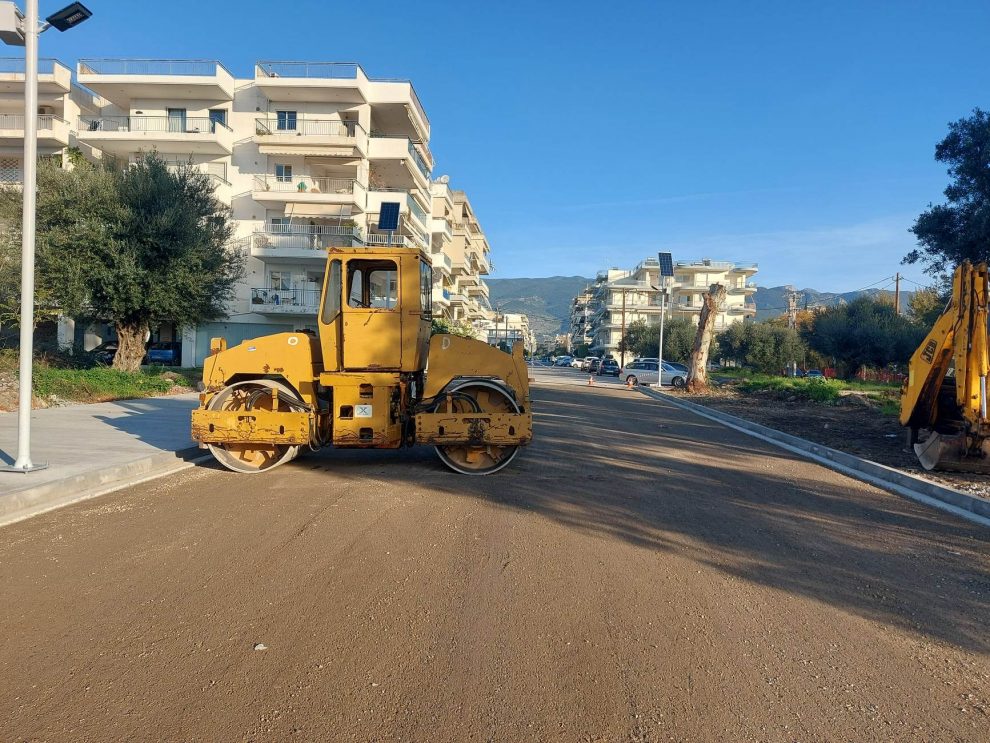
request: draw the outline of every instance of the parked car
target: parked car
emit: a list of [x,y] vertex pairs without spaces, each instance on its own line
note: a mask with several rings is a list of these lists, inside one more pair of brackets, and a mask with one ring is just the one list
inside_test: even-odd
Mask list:
[[600,364],[597,373],[600,376],[609,375],[619,377],[621,370],[618,362],[613,359],[608,358],[603,360]]
[[109,341],[101,344],[94,348],[90,353],[97,364],[110,366],[113,363],[118,347],[117,341]]
[[151,345],[148,350],[146,359],[148,364],[157,364],[173,366],[178,366],[181,362],[181,343],[177,342],[159,342]]
[[[633,362],[626,366],[620,373],[622,380],[633,385],[644,384],[656,384],[658,380],[659,364],[655,361],[642,361],[640,362]],[[687,374],[664,362],[662,380],[662,384],[679,388],[685,387],[687,379]]]
[[554,365],[556,367],[565,367],[571,365],[572,358],[568,356],[560,356],[555,360]]
[[570,362],[569,366],[573,368],[580,369],[583,363],[583,359],[577,358],[573,358]]
[[821,370],[815,369],[811,369],[804,373],[804,377],[810,379],[825,379],[825,375],[823,374]]
[[602,360],[597,358],[592,358],[589,362],[587,367],[587,371],[592,374],[596,374],[597,373]]
[[592,362],[598,363],[599,359],[598,357],[590,356],[582,360],[582,363],[580,369],[583,371],[591,371],[591,366]]

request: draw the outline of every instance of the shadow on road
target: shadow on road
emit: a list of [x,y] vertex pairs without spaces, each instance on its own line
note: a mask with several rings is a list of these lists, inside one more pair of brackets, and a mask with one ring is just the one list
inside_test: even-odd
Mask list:
[[534,512],[570,528],[654,551],[671,551],[750,582],[811,598],[873,620],[904,628],[972,650],[990,651],[985,620],[990,614],[990,575],[987,557],[990,537],[985,530],[861,484],[717,424],[624,390],[536,387],[536,440],[506,471],[487,478],[458,477],[445,471],[429,448],[393,452],[333,451],[301,458],[288,467],[324,468],[341,476],[365,476],[379,472],[392,479],[406,478],[454,496],[480,498],[503,507]]

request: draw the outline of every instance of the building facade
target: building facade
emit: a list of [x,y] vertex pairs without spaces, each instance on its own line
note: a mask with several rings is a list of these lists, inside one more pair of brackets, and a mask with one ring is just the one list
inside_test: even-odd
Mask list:
[[[490,246],[465,192],[451,189],[446,177],[433,181],[430,122],[411,82],[371,78],[358,64],[327,62],[257,62],[251,78],[237,79],[217,60],[80,59],[74,84],[70,68],[55,60],[41,60],[39,86],[39,154],[64,159],[68,148],[78,148],[89,160],[111,159],[121,166],[136,163],[153,150],[176,168],[189,164],[212,178],[217,199],[230,208],[236,234],[231,249],[243,253],[247,277],[228,309],[229,318],[196,328],[161,328],[161,341],[181,338],[183,364],[201,364],[212,336],[224,335],[231,344],[273,332],[314,329],[328,247],[385,246],[421,248],[431,255],[434,271],[434,315],[468,324],[485,341],[491,316],[484,276],[490,272]],[[24,72],[23,59],[0,59],[0,182],[19,183],[22,169]],[[390,232],[378,228],[382,203],[399,204],[399,226]]]
[[[598,273],[593,287],[576,297],[572,305],[571,338],[573,344],[578,332],[581,338],[590,337],[591,352],[598,355],[612,354],[618,358],[618,348],[625,329],[634,322],[641,321],[649,325],[658,324],[660,320],[662,284],[657,259],[648,258],[630,270],[613,268]],[[703,298],[713,283],[727,287],[726,299],[715,319],[716,333],[755,314],[756,310],[752,298],[757,288],[748,281],[757,271],[756,264],[741,264],[704,259],[697,261],[679,261],[674,264],[674,278],[665,282],[669,292],[663,302],[664,314],[667,319],[684,318],[698,324]],[[575,313],[588,318],[583,324],[575,317]]]
[[490,345],[501,346],[507,343],[510,348],[517,342],[522,342],[527,352],[534,353],[536,349],[536,341],[535,336],[530,327],[528,316],[520,313],[496,312],[487,330],[487,341]]

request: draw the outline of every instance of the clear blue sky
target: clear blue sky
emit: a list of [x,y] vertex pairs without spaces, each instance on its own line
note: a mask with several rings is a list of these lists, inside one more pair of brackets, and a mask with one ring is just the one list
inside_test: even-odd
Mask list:
[[[42,36],[42,55],[74,60],[81,56],[193,57],[221,59],[236,76],[250,77],[255,59],[359,61],[371,75],[412,79],[430,117],[437,169],[468,192],[492,243],[496,277],[590,274],[608,265],[631,265],[661,249],[678,259],[705,257],[760,263],[759,284],[853,290],[892,275],[914,241],[906,229],[928,202],[940,200],[947,176],[931,155],[948,122],[990,105],[986,39],[990,26],[990,2],[924,2],[583,2],[327,2],[323,1],[155,2],[85,0],[95,17],[72,32]],[[63,0],[41,0],[42,16],[62,6]],[[920,268],[907,267],[906,276],[923,282]]]

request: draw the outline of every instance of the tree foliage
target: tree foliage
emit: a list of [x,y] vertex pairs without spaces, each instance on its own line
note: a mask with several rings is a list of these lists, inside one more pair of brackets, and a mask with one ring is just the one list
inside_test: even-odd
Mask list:
[[[672,361],[682,362],[688,359],[695,339],[696,327],[689,319],[677,318],[665,321],[664,330],[664,345],[663,358]],[[628,326],[618,351],[641,357],[655,357],[659,347],[659,324],[649,325],[643,321],[635,321]]]
[[814,324],[803,334],[810,347],[839,366],[846,376],[864,366],[881,368],[893,363],[906,363],[927,333],[927,329],[896,313],[894,307],[888,303],[875,301],[867,297],[861,297],[847,304],[828,308],[816,315]]
[[457,322],[444,318],[438,318],[434,317],[432,321],[431,328],[431,335],[443,334],[460,336],[470,338],[475,338],[475,332],[471,326],[462,322]]
[[803,366],[807,356],[807,347],[796,330],[770,322],[761,323],[736,323],[721,333],[718,338],[719,351],[723,358],[732,360],[764,373],[779,373],[794,363]]
[[918,247],[905,256],[904,263],[927,263],[926,273],[942,277],[965,259],[976,263],[990,260],[990,115],[977,107],[971,116],[949,124],[949,134],[935,146],[935,160],[947,164],[951,182],[944,191],[947,200],[945,204],[932,205],[917,218],[911,230],[918,239]]
[[947,303],[948,297],[934,286],[914,291],[908,300],[908,315],[912,322],[926,329],[930,329],[942,313]]
[[[187,166],[172,172],[155,152],[150,154],[139,164],[119,171],[80,162],[70,171],[42,162],[38,171],[37,236],[37,272],[39,289],[65,314],[95,316],[114,323],[120,344],[113,366],[126,370],[136,370],[144,355],[144,340],[150,329],[169,322],[182,327],[222,317],[243,269],[241,256],[226,248],[233,231],[228,209],[215,198],[210,177]],[[4,199],[0,220],[19,225],[20,217],[12,207],[12,199]]]

